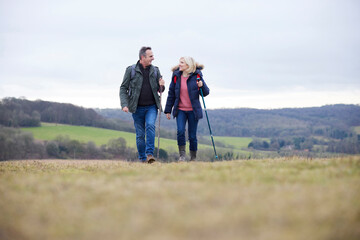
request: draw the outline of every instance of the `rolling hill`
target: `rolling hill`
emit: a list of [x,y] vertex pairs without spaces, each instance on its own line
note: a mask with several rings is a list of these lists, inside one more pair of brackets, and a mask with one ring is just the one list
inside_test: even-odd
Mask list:
[[[110,139],[124,138],[126,141],[127,147],[136,148],[136,138],[135,133],[91,127],[49,123],[42,123],[40,127],[32,127],[20,128],[24,131],[32,133],[35,139],[46,141],[51,141],[60,136],[67,136],[71,139],[79,141],[82,143],[93,142],[99,147],[108,143]],[[251,138],[229,137],[219,137],[215,139],[220,146],[216,148],[220,152],[233,152],[236,154],[249,154],[249,151],[244,150],[252,140]],[[176,140],[172,139],[161,138],[160,147],[168,152],[177,152],[177,144]],[[199,144],[199,150],[208,150],[212,151],[212,146],[204,144]],[[155,142],[156,148],[158,141],[156,136]]]

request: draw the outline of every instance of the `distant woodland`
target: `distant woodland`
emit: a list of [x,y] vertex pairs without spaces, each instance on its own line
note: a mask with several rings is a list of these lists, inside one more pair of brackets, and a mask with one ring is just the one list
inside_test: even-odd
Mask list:
[[[360,105],[349,105],[339,104],[320,107],[264,110],[258,109],[222,109],[208,110],[209,119],[214,136],[250,137],[254,140],[248,145],[248,150],[273,152],[281,156],[295,154],[300,152],[315,153],[333,153],[360,154]],[[88,109],[70,104],[66,104],[39,100],[35,101],[15,98],[3,98],[0,103],[0,159],[20,159],[30,156],[40,158],[48,157],[67,158],[69,153],[76,148],[79,156],[86,158],[112,158],[126,154],[132,158],[136,158],[134,149],[126,149],[126,140],[118,139],[99,149],[90,142],[86,147],[69,139],[60,138],[44,145],[37,142],[27,133],[23,133],[16,128],[23,127],[35,127],[40,126],[42,122],[88,126],[125,131],[134,132],[133,122],[131,114],[123,112],[119,109]],[[167,120],[162,113],[161,122],[161,138],[176,139],[176,120]],[[208,124],[205,117],[199,122],[198,133],[200,142],[210,144]]]
[[40,100],[34,101],[30,101],[25,99],[9,98],[5,98],[1,100],[0,107],[0,125],[11,127],[33,127],[40,126],[41,122],[88,126],[89,126],[132,132],[134,132],[133,124],[127,121],[123,121],[120,119],[109,119],[102,116],[92,109],[88,109],[70,104],[44,101]]
[[[360,127],[360,105],[352,105],[338,104],[336,105],[328,105],[320,107],[275,109],[269,110],[243,108],[235,109],[223,109],[207,110],[212,131],[215,136],[251,137],[255,139],[247,146],[251,149],[269,151],[276,151],[279,155],[296,154],[300,151],[313,152],[326,152],[356,154],[360,153],[360,133],[356,132],[356,127]],[[95,109],[98,113],[107,118],[120,119],[131,121],[131,115],[124,113],[118,109]],[[176,122],[168,120],[162,115],[161,124],[162,128],[166,128],[170,132],[176,132]],[[209,136],[209,130],[205,115],[203,120],[199,121],[198,134],[204,136]],[[271,140],[264,140],[266,138]]]
[[[213,134],[217,136],[252,137],[266,138],[295,136],[308,137],[312,135],[328,137],[328,138],[341,139],[348,137],[354,134],[353,127],[360,126],[360,105],[347,105],[339,104],[337,105],[329,105],[321,107],[280,109],[268,110],[240,108],[241,109],[223,109],[207,110]],[[131,115],[124,113],[118,109],[95,109],[98,113],[107,118],[131,121]],[[198,135],[208,135],[209,131],[206,119],[204,114],[204,118],[199,122]],[[175,121],[168,121],[163,115],[161,121],[161,126],[170,130],[176,130],[176,125]]]

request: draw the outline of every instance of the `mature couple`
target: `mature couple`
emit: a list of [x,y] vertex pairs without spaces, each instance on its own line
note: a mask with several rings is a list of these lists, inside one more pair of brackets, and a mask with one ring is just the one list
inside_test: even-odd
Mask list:
[[[165,82],[162,78],[159,69],[151,64],[154,59],[153,53],[151,47],[142,47],[139,52],[139,60],[135,65],[129,66],[126,70],[123,81],[120,88],[120,95],[121,107],[124,112],[131,112],[133,118],[136,131],[136,141],[139,158],[141,162],[153,163],[155,160],[154,156],[155,136],[155,127],[158,109],[162,109],[159,94],[165,90]],[[209,94],[209,89],[203,79],[201,71],[204,67],[196,63],[192,57],[181,57],[178,65],[172,69],[173,71],[164,113],[170,121],[171,111],[177,123],[177,140],[179,151],[179,161],[185,161],[186,151],[185,126],[188,121],[188,134],[190,145],[190,160],[195,160],[197,151],[197,139],[196,135],[198,122],[203,116],[199,97],[201,88],[205,97]]]

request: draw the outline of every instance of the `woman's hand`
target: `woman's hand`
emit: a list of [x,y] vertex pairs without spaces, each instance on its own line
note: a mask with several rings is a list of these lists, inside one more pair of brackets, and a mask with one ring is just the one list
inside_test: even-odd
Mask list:
[[168,113],[167,112],[166,117],[169,121],[171,117],[171,115],[172,114]]
[[203,86],[203,83],[200,79],[197,83],[197,84],[199,88]]

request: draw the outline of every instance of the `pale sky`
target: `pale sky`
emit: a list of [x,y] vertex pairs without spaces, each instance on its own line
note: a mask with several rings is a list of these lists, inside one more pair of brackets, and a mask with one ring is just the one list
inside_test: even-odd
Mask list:
[[[119,108],[119,89],[126,67],[137,62],[139,49],[143,46],[152,46],[155,58],[152,64],[159,67],[168,88],[173,68],[181,56],[192,56],[196,61],[205,65],[203,75],[210,89],[210,95],[205,99],[207,108],[233,108],[238,107],[259,108],[308,107],[339,103],[360,104],[360,0],[218,0],[192,0],[174,1],[164,0],[142,1],[103,0],[99,1],[86,0],[0,0],[0,97],[24,97],[30,100],[37,99],[75,104],[79,106],[97,108]],[[167,89],[161,102],[165,105]]]

